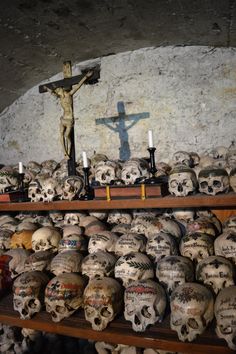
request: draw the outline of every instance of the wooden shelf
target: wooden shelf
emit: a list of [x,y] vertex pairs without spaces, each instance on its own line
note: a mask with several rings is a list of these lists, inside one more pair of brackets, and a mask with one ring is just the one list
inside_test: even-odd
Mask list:
[[179,341],[176,332],[169,329],[169,315],[165,318],[164,322],[151,327],[146,331],[142,333],[133,332],[130,322],[126,321],[121,317],[111,322],[105,330],[100,332],[92,330],[90,323],[86,321],[82,309],[69,318],[55,324],[51,319],[50,315],[44,311],[39,313],[32,320],[20,320],[18,312],[13,310],[12,301],[12,295],[10,294],[1,299],[0,304],[0,323],[39,330],[64,335],[98,341],[104,341],[110,343],[116,343],[136,346],[142,348],[153,348],[191,354],[207,354],[212,352],[215,354],[231,354],[236,352],[229,349],[225,341],[218,338],[214,332],[214,325],[202,334],[198,339],[191,343],[187,342],[184,343]]
[[184,208],[191,207],[201,207],[220,208],[225,207],[228,209],[236,207],[236,193],[231,192],[227,194],[221,194],[214,196],[209,196],[201,194],[197,194],[192,196],[182,197],[174,197],[169,195],[164,197],[147,199],[143,200],[139,199],[123,199],[107,201],[105,200],[77,201],[79,200],[71,201],[58,201],[47,203],[40,202],[36,203],[29,202],[17,203],[13,202],[9,203],[0,203],[0,211],[30,211],[32,210],[37,211],[60,210],[86,210],[119,209],[153,208],[176,208],[180,207]]

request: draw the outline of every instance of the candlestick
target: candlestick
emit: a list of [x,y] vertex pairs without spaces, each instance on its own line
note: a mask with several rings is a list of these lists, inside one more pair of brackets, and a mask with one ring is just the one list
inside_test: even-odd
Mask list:
[[19,174],[22,174],[23,172],[23,163],[21,162],[19,162]]
[[84,176],[84,187],[85,193],[78,199],[83,200],[92,200],[94,198],[94,194],[93,190],[90,186],[89,181],[89,172],[90,168],[89,167],[85,167],[83,168]]
[[151,177],[150,178],[145,180],[145,184],[158,184],[167,183],[167,176],[162,176],[156,177],[156,172],[158,171],[155,164],[155,152],[156,148],[154,147],[150,147],[146,150],[148,150],[150,154],[150,166],[149,171],[151,175]]
[[83,166],[84,168],[88,168],[88,161],[87,156],[85,151],[82,152]]
[[149,130],[148,133],[148,142],[149,148],[153,148],[154,147],[153,142],[153,135],[152,130]]

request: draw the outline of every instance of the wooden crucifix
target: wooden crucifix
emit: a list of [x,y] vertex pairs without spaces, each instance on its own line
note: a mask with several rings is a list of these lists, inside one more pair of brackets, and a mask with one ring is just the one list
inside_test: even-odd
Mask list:
[[128,130],[132,128],[139,120],[146,118],[150,116],[149,112],[146,112],[134,114],[126,114],[125,110],[124,101],[118,101],[117,106],[118,116],[103,118],[96,118],[96,125],[102,124],[106,126],[111,130],[119,134],[120,144],[120,149],[119,158],[122,160],[128,160],[130,157],[130,149],[128,135]]
[[74,127],[73,96],[87,80],[92,79],[96,79],[97,74],[92,70],[87,71],[85,74],[79,75],[72,77],[72,69],[70,60],[63,63],[63,73],[64,79],[42,85],[39,86],[39,93],[49,92],[59,99],[61,106],[63,110],[63,113],[60,119],[60,138],[61,144],[63,148],[65,158],[68,159],[68,175],[76,175],[75,156],[75,150]]

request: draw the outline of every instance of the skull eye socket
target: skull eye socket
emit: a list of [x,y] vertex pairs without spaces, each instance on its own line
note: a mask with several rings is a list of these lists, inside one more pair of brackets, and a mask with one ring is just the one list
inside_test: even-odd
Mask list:
[[214,180],[213,183],[213,187],[218,188],[222,187],[221,186],[221,182],[216,180]]
[[188,318],[188,324],[190,328],[194,329],[198,329],[199,326],[197,322],[194,318],[190,318],[189,320]]
[[171,180],[170,183],[171,188],[176,188],[178,184],[176,180]]
[[102,308],[101,312],[101,316],[104,317],[111,317],[112,313],[111,312],[108,308],[109,307],[106,307]]
[[28,302],[28,306],[32,309],[34,309],[38,306],[37,305],[34,299],[32,299]]
[[63,314],[65,311],[65,307],[61,306],[56,306],[55,311],[57,312],[55,313]]
[[221,333],[224,334],[231,334],[232,332],[232,327],[229,326],[225,327],[224,328],[221,324],[220,329]]
[[151,318],[152,315],[149,311],[150,307],[148,306],[144,306],[141,311],[141,313],[144,317],[149,318]]
[[200,187],[204,189],[208,187],[208,183],[205,181],[200,183]]

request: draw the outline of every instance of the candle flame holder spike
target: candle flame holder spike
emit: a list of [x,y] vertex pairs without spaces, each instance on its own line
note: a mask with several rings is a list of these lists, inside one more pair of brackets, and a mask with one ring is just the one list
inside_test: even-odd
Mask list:
[[78,199],[83,200],[90,200],[94,199],[94,192],[90,185],[89,180],[89,173],[90,167],[83,167],[84,177],[84,187],[85,193]]

